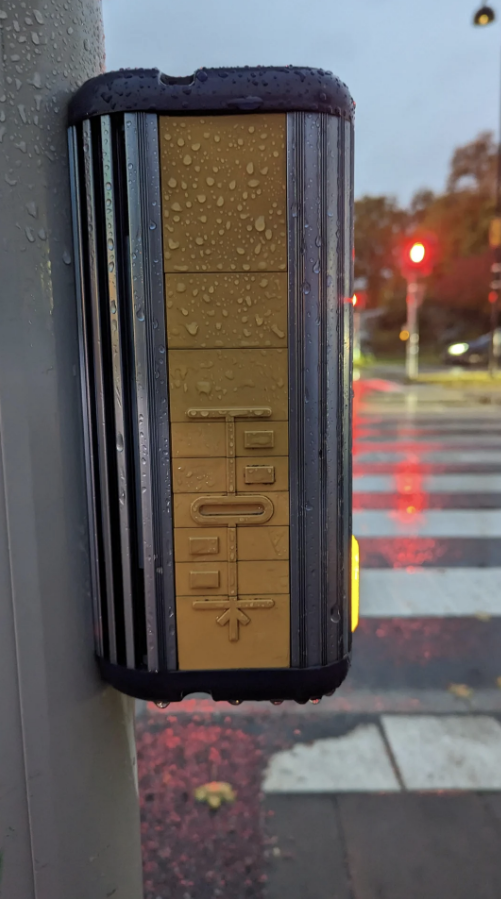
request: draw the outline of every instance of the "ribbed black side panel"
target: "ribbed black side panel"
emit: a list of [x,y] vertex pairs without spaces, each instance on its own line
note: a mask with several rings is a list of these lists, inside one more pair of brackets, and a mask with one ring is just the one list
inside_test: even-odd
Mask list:
[[101,117],[70,129],[69,139],[79,303],[82,397],[84,416],[92,586],[97,654],[117,665],[152,671],[176,667],[173,601],[170,459],[162,255],[160,185],[157,117],[148,114],[118,115]]
[[352,165],[351,124],[324,114],[290,113],[288,119],[289,310],[289,417],[291,582],[291,648],[292,666],[305,667],[326,665],[343,656],[349,644],[349,619],[351,556],[351,374]]

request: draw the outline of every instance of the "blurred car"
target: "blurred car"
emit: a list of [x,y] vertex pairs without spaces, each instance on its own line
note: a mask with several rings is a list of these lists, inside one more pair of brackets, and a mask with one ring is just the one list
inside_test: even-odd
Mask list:
[[[481,336],[469,342],[456,342],[448,345],[443,355],[443,361],[447,364],[454,365],[477,366],[488,366],[491,335],[490,333]],[[494,347],[496,356],[501,359],[501,328],[497,328],[494,334]]]

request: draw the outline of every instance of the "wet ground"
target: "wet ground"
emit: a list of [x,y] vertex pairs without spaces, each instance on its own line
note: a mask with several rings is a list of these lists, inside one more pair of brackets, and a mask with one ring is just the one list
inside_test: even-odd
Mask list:
[[[373,371],[356,384],[354,466],[354,528],[360,540],[362,561],[361,622],[355,637],[353,664],[348,680],[335,696],[305,707],[288,702],[277,708],[252,703],[234,707],[197,698],[162,711],[150,706],[137,716],[146,899],[411,899],[498,899],[501,895],[501,487],[501,396],[499,391],[431,386],[406,387],[398,373]],[[211,782],[228,782],[233,792],[217,809],[195,799],[195,788]]]

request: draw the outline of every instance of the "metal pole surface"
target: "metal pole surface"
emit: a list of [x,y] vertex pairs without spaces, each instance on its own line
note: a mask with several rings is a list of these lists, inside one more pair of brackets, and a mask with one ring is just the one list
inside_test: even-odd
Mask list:
[[88,544],[85,511],[77,330],[66,130],[66,105],[69,95],[85,80],[101,71],[104,60],[100,0],[46,0],[35,7],[18,0],[0,0],[0,707],[0,897],[7,899],[141,899],[142,890],[132,702],[100,683],[93,658]]
[[420,302],[422,290],[420,285],[416,282],[408,281],[406,298],[407,308],[407,327],[409,335],[406,345],[406,377],[410,380],[415,380],[418,375],[419,345],[418,314],[418,309]]

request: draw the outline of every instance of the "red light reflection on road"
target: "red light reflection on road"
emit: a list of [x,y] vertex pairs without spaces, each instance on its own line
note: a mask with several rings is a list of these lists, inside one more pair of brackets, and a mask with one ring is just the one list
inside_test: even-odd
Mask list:
[[380,549],[381,554],[386,558],[392,568],[405,568],[410,570],[416,567],[438,563],[447,550],[442,541],[438,541],[434,538],[408,537],[388,540],[387,544]]
[[423,488],[423,474],[419,459],[410,454],[404,461],[396,464],[395,480],[397,499],[397,505],[396,516],[403,521],[408,521],[410,517],[420,514],[428,507],[427,494]]

